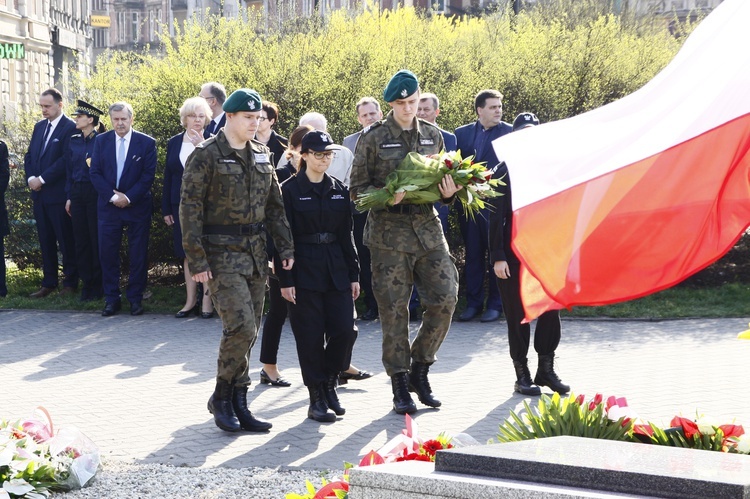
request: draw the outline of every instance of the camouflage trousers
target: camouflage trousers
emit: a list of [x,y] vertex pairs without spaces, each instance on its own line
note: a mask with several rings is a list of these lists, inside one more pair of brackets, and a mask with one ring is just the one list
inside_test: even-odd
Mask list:
[[[427,251],[419,251],[413,253],[371,248],[372,280],[373,292],[377,301],[383,334],[383,364],[389,376],[410,371],[411,361],[430,364],[436,360],[436,354],[448,332],[457,301],[458,287],[457,271],[446,246]],[[409,312],[408,307],[413,284],[417,287],[424,312],[415,340],[410,344],[409,335]]]
[[261,320],[265,295],[266,277],[257,275],[248,276],[234,273],[222,273],[214,276],[208,283],[214,305],[223,323],[223,335],[220,343],[218,359],[217,380],[223,380],[232,383],[236,386],[246,386],[250,384],[249,372],[249,363],[250,351],[256,341]]

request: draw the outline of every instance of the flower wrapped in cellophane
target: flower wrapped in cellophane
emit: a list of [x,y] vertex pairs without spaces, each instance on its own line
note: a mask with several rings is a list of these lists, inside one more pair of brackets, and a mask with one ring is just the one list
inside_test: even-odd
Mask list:
[[386,178],[384,187],[360,194],[355,202],[358,209],[362,211],[387,207],[392,205],[396,193],[405,192],[402,203],[415,204],[433,204],[442,198],[438,186],[445,175],[450,175],[456,185],[464,187],[456,193],[456,197],[463,207],[466,214],[472,217],[487,205],[484,200],[502,195],[494,189],[500,185],[505,185],[501,179],[492,179],[493,171],[485,169],[485,163],[473,163],[473,156],[462,158],[460,151],[453,151],[434,156],[425,156],[411,151]]

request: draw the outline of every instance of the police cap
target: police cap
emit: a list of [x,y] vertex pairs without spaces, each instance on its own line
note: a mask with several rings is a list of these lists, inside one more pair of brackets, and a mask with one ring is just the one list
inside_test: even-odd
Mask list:
[[518,115],[515,119],[513,123],[513,131],[514,131],[531,126],[539,125],[540,121],[533,113],[527,112],[523,112]]
[[105,112],[86,102],[78,98],[75,113],[71,113],[75,116],[81,115],[85,115],[98,118],[102,116]]

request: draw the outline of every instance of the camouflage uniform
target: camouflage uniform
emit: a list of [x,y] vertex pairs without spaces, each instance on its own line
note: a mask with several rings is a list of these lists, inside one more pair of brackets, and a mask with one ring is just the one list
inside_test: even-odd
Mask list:
[[231,148],[223,131],[200,144],[189,158],[184,171],[181,194],[180,213],[184,248],[192,275],[211,270],[213,277],[207,284],[223,324],[223,335],[219,350],[217,379],[226,381],[236,386],[247,386],[250,382],[248,372],[250,351],[256,340],[263,307],[267,266],[265,231],[257,225],[247,234],[227,234],[240,226],[264,223],[272,237],[282,259],[293,258],[293,247],[290,227],[286,218],[280,188],[271,162],[268,148],[252,140],[242,153]]
[[[431,205],[414,206],[401,203],[389,209],[370,210],[364,233],[364,242],[371,250],[373,291],[377,300],[383,332],[383,364],[389,376],[410,371],[411,360],[429,365],[436,360],[436,353],[448,332],[457,300],[458,278],[437,214]],[[364,129],[357,144],[351,179],[351,191],[353,200],[360,193],[385,186],[385,179],[409,152],[415,151],[425,155],[439,153],[443,148],[443,138],[438,128],[424,120],[417,120],[417,126],[412,130],[402,130],[390,112],[385,119]],[[410,346],[408,305],[411,294],[412,284],[416,285],[425,313],[414,342]]]

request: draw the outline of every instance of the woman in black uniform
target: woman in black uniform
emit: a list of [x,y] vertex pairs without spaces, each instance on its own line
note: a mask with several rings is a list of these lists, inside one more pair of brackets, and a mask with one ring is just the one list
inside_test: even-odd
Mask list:
[[336,389],[339,373],[350,366],[352,345],[356,339],[352,312],[353,302],[359,295],[359,267],[353,239],[348,189],[338,180],[325,173],[333,157],[333,141],[328,133],[316,130],[307,133],[302,140],[299,173],[283,184],[282,190],[287,216],[292,229],[295,247],[295,265],[291,271],[278,271],[282,296],[290,302],[289,313],[291,326],[295,337],[303,380],[310,393],[309,418],[322,422],[331,422],[346,412],[338,400]]
[[78,100],[76,110],[74,114],[77,132],[71,137],[66,155],[66,192],[67,196],[66,211],[71,218],[76,252],[76,264],[82,283],[80,301],[86,302],[103,298],[102,277],[98,246],[98,220],[97,209],[98,195],[90,180],[89,168],[96,135],[105,131],[104,125],[100,121],[103,111],[82,100]]

